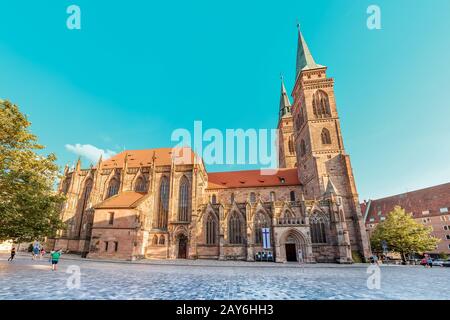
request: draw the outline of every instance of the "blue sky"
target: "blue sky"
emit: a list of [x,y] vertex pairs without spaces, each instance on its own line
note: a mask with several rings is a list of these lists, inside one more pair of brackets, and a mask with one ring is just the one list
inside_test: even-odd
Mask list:
[[[235,1],[90,1],[84,0],[36,1],[0,2],[0,97],[18,104],[32,122],[32,129],[49,151],[57,154],[59,164],[73,163],[78,157],[66,149],[65,145],[87,144],[117,153],[122,150],[172,146],[171,133],[176,128],[192,129],[194,120],[202,120],[204,128],[275,128],[277,121],[280,84],[279,75],[283,72],[288,90],[292,89],[295,74],[296,22],[300,21],[303,33],[317,62],[328,67],[328,75],[335,78],[337,104],[340,115],[346,150],[350,155],[361,199],[375,198],[450,181],[450,100],[448,96],[450,88],[450,0],[331,1]],[[82,30],[68,30],[66,8],[72,3],[81,7]],[[381,7],[382,30],[368,30],[366,9],[371,3]],[[239,169],[243,166],[209,166],[210,171]],[[90,162],[83,158],[85,167]]]

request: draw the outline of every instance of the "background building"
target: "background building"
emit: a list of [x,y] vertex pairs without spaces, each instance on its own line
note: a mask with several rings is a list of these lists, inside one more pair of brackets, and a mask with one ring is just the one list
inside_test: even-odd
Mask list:
[[432,235],[442,240],[435,249],[429,253],[437,254],[443,252],[450,255],[450,183],[440,185],[409,192],[380,199],[367,201],[360,205],[364,213],[367,228],[369,235],[378,223],[386,219],[387,215],[397,204],[405,209],[407,213],[412,213],[413,218],[417,221],[427,226],[431,226],[433,230]]

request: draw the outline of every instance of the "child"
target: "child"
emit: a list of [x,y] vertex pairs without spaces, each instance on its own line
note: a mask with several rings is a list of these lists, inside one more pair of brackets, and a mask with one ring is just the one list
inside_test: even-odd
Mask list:
[[13,258],[14,259],[16,252],[16,250],[14,246],[13,246],[10,253],[10,258],[9,256],[8,261],[12,262]]
[[52,267],[52,271],[56,271],[57,269],[57,264],[61,255],[61,250],[56,250],[58,251],[53,251],[50,253],[51,257]]

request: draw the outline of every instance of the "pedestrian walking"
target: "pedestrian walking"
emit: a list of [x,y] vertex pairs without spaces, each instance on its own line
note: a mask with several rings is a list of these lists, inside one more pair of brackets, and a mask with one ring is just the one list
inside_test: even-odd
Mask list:
[[44,257],[46,253],[45,249],[44,248],[43,246],[40,251],[40,259]]
[[40,253],[40,249],[38,245],[36,246],[34,246],[32,252],[32,260],[34,260],[38,257]]
[[57,251],[53,251],[50,253],[52,266],[52,270],[55,271],[57,270],[57,265],[59,261],[59,259],[61,255],[61,250],[55,250]]
[[433,264],[433,260],[430,256],[429,258],[428,256],[427,263],[430,268],[432,268]]
[[9,262],[12,262],[15,256],[16,252],[16,248],[13,246],[10,253],[10,257],[8,259]]

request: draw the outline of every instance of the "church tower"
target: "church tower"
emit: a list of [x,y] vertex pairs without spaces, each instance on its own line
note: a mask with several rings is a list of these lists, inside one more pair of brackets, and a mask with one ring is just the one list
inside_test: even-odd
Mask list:
[[293,131],[293,119],[291,109],[291,105],[284,83],[283,78],[281,78],[281,89],[279,109],[279,120],[278,124],[279,144],[278,150],[279,164],[279,168],[294,168],[297,161],[295,151],[295,145]]
[[310,199],[319,199],[326,198],[328,194],[332,193],[337,201],[342,218],[346,220],[347,230],[343,231],[348,234],[352,251],[357,251],[364,257],[368,257],[370,253],[367,237],[349,157],[345,152],[334,92],[334,79],[326,76],[327,67],[317,64],[314,59],[299,28],[298,35],[298,45],[296,69],[296,81],[292,95],[294,99],[292,114],[294,125],[294,133],[299,179],[302,184],[305,198]]

